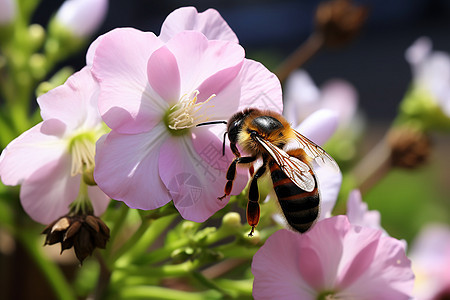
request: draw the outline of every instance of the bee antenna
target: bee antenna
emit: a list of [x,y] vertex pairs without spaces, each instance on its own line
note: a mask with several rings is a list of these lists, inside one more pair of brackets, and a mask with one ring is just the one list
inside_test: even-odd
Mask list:
[[[200,123],[195,126],[197,127],[206,125],[223,124],[228,124],[227,121],[222,120],[220,121],[212,121]],[[223,147],[222,151],[224,157],[225,154],[225,141],[227,133],[228,132],[225,132],[223,138]]]
[[227,121],[226,121],[220,120],[222,121],[212,121],[200,123],[195,126],[197,127],[207,125],[222,124],[227,124]]

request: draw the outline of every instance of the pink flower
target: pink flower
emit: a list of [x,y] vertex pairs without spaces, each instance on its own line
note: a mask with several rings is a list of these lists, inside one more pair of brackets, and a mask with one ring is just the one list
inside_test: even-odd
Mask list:
[[448,117],[450,117],[450,57],[449,53],[441,51],[432,51],[432,41],[426,37],[421,37],[414,42],[407,50],[405,54],[406,59],[411,65],[413,76],[413,84],[422,91],[426,92],[441,109],[444,114]]
[[410,256],[413,269],[417,277],[414,289],[414,295],[417,300],[446,299],[443,294],[450,295],[450,230],[449,226],[434,224],[427,226],[421,231],[411,247]]
[[401,244],[398,240],[388,237],[383,237],[381,231],[369,228],[357,226],[350,224],[345,216],[337,216],[320,221],[308,233],[300,234],[286,230],[280,230],[271,236],[254,256],[252,266],[252,272],[255,277],[253,287],[253,295],[255,299],[312,299],[409,299],[412,293],[414,278],[409,261]]
[[20,197],[23,208],[35,221],[47,224],[69,212],[69,205],[78,197],[87,196],[91,199],[95,214],[99,215],[104,212],[110,200],[98,187],[92,186],[86,187],[81,175],[85,172],[91,172],[94,165],[95,142],[105,131],[97,110],[98,86],[87,67],[71,76],[64,85],[58,87],[39,97],[37,101],[41,109],[41,114],[43,121],[27,131],[11,142],[3,151],[0,158],[0,176],[5,185],[16,185],[21,184]]
[[311,114],[321,109],[327,109],[335,112],[338,116],[339,126],[344,127],[348,126],[350,122],[354,119],[357,108],[358,96],[357,92],[353,86],[344,80],[334,79],[327,82],[319,89],[315,84],[307,72],[303,70],[297,70],[291,74],[286,83],[285,92],[285,109],[284,113],[287,119],[295,125],[298,124]]
[[[100,83],[99,109],[103,119],[112,131],[97,143],[97,154],[94,176],[100,188],[113,198],[124,202],[130,207],[149,210],[163,206],[171,200],[184,218],[200,222],[204,221],[228,202],[216,199],[222,194],[226,182],[225,173],[233,157],[227,146],[226,156],[222,156],[222,146],[224,125],[196,127],[200,123],[207,121],[228,120],[235,112],[251,106],[268,109],[280,112],[282,107],[280,85],[278,79],[259,63],[244,58],[244,51],[218,13],[212,10],[199,14],[191,8],[174,11],[164,23],[160,37],[134,29],[116,29],[102,36],[87,56],[93,58],[93,73]],[[239,194],[247,182],[247,176],[238,176],[232,194]]]
[[108,0],[66,0],[57,12],[56,17],[57,22],[69,30],[77,37],[89,37],[99,28],[106,16],[108,8]]

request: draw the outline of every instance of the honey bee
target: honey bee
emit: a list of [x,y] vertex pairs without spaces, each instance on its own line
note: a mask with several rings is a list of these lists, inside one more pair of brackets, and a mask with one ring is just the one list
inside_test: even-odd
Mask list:
[[[227,181],[224,191],[224,195],[217,198],[221,200],[230,195],[235,177],[237,164],[251,164],[258,159],[262,158],[262,164],[256,171],[250,166],[251,181],[248,194],[248,200],[246,212],[248,224],[252,227],[248,236],[252,236],[260,217],[259,193],[257,182],[259,178],[267,172],[270,172],[274,190],[286,220],[290,226],[298,232],[303,233],[310,229],[318,217],[319,211],[320,196],[316,176],[312,167],[312,161],[316,161],[319,166],[328,166],[338,172],[339,167],[332,157],[320,147],[293,129],[284,117],[274,112],[250,108],[233,115],[227,123],[227,130],[224,136],[224,150],[225,148],[225,135],[228,134],[231,150],[235,156],[227,171],[226,177]],[[237,146],[238,145],[250,156],[241,156]]]

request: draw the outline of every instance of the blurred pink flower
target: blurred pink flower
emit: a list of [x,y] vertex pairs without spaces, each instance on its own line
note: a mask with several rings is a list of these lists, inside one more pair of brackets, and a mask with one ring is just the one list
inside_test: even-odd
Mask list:
[[253,295],[255,299],[301,299],[305,300],[326,299],[410,299],[412,293],[414,278],[410,263],[400,242],[394,238],[382,236],[382,232],[374,229],[352,225],[345,216],[336,216],[318,222],[310,231],[304,234],[300,234],[286,230],[281,230],[273,234],[258,251],[254,256],[252,264],[252,273],[254,274]]
[[432,51],[432,41],[427,37],[421,37],[414,42],[406,51],[405,55],[406,59],[411,65],[413,76],[413,82],[418,88],[428,92],[440,107],[446,116],[450,117],[450,54],[442,51]]
[[88,37],[98,30],[104,19],[105,19],[109,4],[108,0],[66,0],[58,10],[55,17],[57,22],[66,28],[77,37]]
[[287,81],[284,93],[285,103],[285,107],[284,114],[288,120],[294,125],[298,124],[311,114],[321,109],[327,109],[335,112],[338,116],[338,122],[339,126],[347,126],[355,116],[358,102],[358,95],[356,90],[351,84],[346,81],[338,79],[329,80],[321,88],[317,87],[308,73],[304,70],[297,70],[291,74]]
[[[0,158],[0,176],[5,185],[16,185],[21,184],[20,197],[23,208],[35,221],[47,224],[69,212],[69,205],[79,196],[82,175],[86,168],[90,169],[94,167],[95,141],[106,132],[97,109],[98,86],[87,67],[71,76],[64,85],[58,87],[41,96],[37,100],[40,107],[43,121],[27,131],[11,142],[3,151]],[[88,193],[96,215],[103,213],[109,202],[109,198],[97,186],[88,186]]]
[[[432,300],[447,299],[450,295],[450,226],[434,224],[429,225],[422,229],[418,236],[415,240],[411,247],[410,255],[409,256],[412,262],[412,267],[416,276],[416,281],[414,289],[414,295],[416,300]],[[445,293],[447,298],[443,297]]]
[[[204,121],[227,120],[237,111],[247,107],[263,108],[282,112],[281,89],[278,79],[261,64],[244,58],[243,49],[228,26],[216,11],[210,10],[199,14],[192,8],[184,8],[171,13],[164,23],[160,37],[134,29],[115,29],[98,39],[88,53],[88,61],[93,60],[93,73],[100,83],[99,109],[103,119],[112,131],[97,143],[96,168],[94,174],[97,184],[112,198],[123,201],[130,207],[149,210],[163,206],[171,200],[185,219],[202,222],[228,203],[216,199],[222,194],[226,182],[225,173],[233,156],[227,146],[226,155],[222,157],[222,142],[225,125],[195,127]],[[240,194],[247,181],[247,176],[238,176],[232,194]]]

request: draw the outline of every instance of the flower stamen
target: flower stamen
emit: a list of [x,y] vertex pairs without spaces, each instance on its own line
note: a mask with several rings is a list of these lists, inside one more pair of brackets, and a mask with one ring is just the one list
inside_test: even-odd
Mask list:
[[[213,94],[209,98],[202,102],[197,102],[197,97],[200,91],[196,90],[188,94],[186,94],[181,97],[178,103],[173,106],[169,111],[168,118],[168,125],[169,129],[176,130],[180,130],[190,128],[208,120],[208,119],[205,115],[205,111],[209,108],[213,107],[213,105],[205,106],[210,100],[217,95]],[[202,114],[197,114],[200,110],[204,110]]]
[[71,139],[69,146],[69,151],[72,155],[71,170],[71,176],[74,176],[78,174],[82,174],[86,171],[93,171],[95,164],[95,141],[91,138],[90,134],[84,134],[78,135]]

